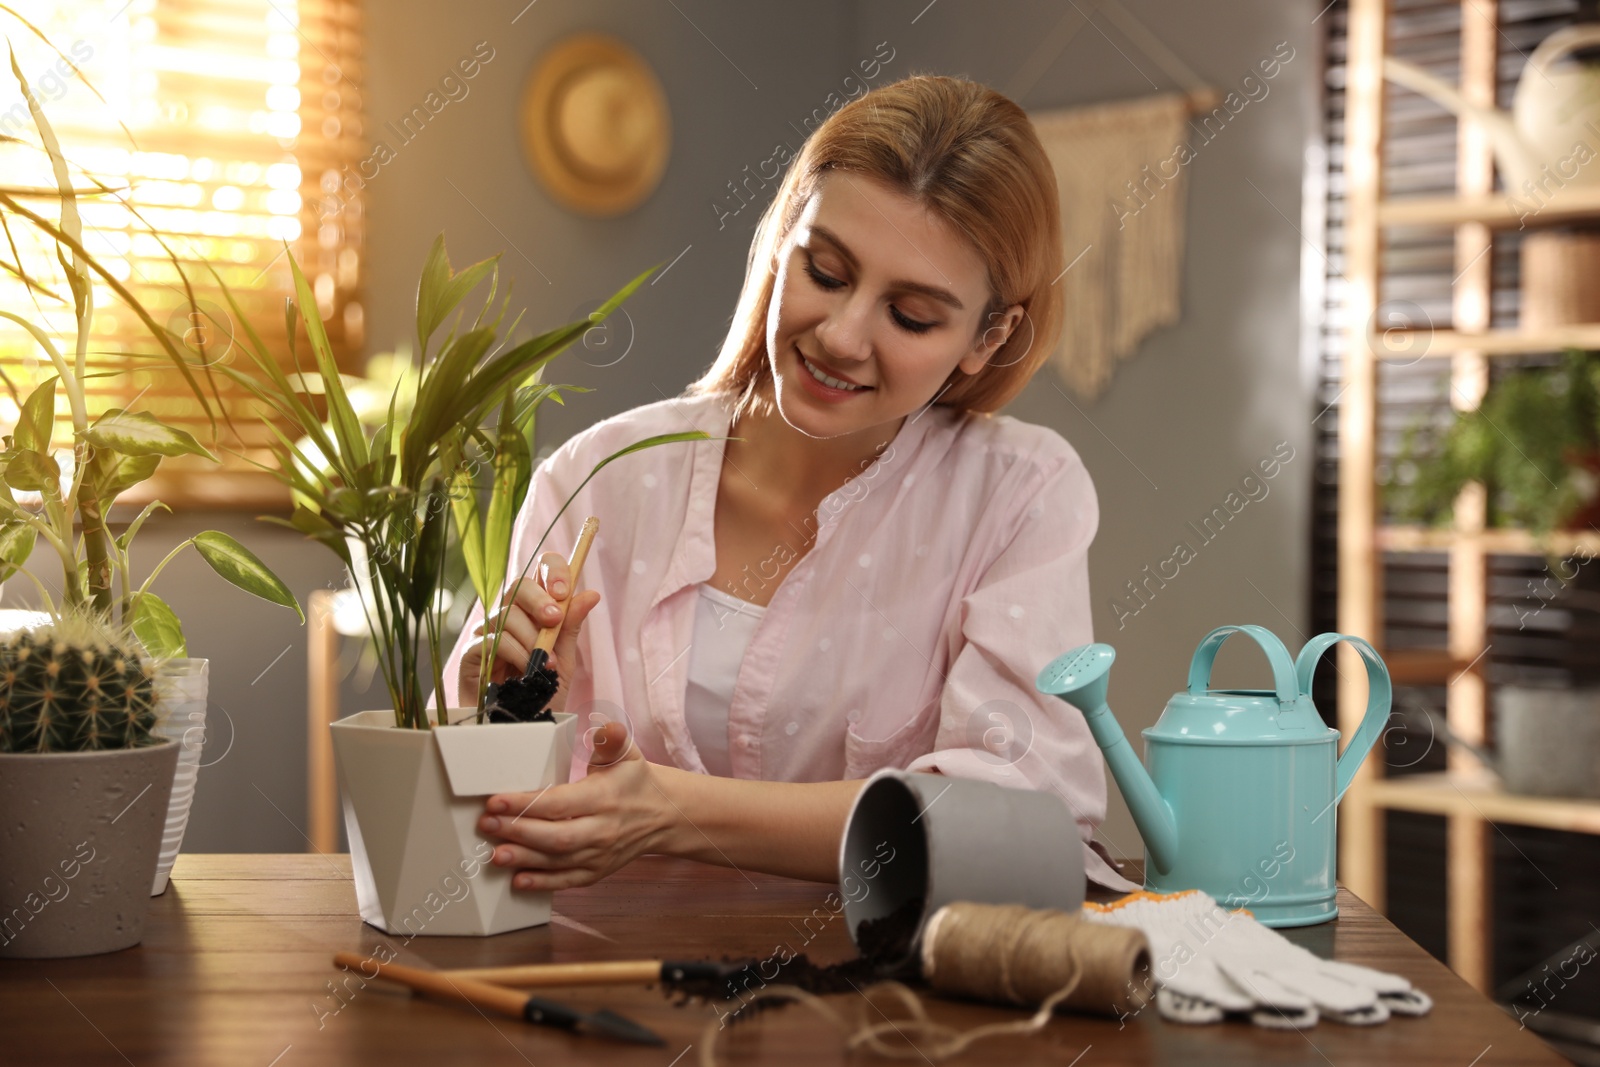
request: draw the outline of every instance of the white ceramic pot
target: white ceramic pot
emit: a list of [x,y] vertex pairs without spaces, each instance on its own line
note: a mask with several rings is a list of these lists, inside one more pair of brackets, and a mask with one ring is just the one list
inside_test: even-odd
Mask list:
[[165,893],[171,870],[182,844],[196,786],[205,736],[209,661],[205,659],[179,659],[160,662],[155,682],[161,716],[154,730],[154,735],[172,739],[180,745],[176,770],[159,857],[151,890],[153,896]]
[[[576,716],[559,712],[553,723],[465,724],[420,730],[396,728],[391,711],[370,711],[354,714],[331,725],[359,909],[363,920],[392,935],[488,935],[544,924],[551,915],[552,893],[512,890],[510,870],[489,865],[493,844],[476,829],[488,795],[504,792],[533,792],[569,780]],[[452,720],[469,714],[464,709],[450,712]]]

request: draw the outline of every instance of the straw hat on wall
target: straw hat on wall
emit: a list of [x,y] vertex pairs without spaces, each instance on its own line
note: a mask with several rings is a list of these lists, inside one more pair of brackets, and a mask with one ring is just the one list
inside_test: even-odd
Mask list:
[[550,48],[535,64],[523,93],[520,121],[524,151],[537,178],[560,203],[580,213],[599,217],[623,214],[642,203],[658,186],[669,154],[671,135],[670,116],[660,82],[643,58],[625,43],[608,35],[589,33],[569,37]]

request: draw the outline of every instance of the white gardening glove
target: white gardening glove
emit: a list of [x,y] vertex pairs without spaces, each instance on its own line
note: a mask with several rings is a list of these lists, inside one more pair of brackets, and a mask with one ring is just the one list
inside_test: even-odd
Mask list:
[[1403,978],[1356,965],[1324,960],[1256,921],[1247,911],[1226,911],[1202,891],[1162,895],[1138,892],[1107,905],[1085,903],[1084,915],[1087,920],[1138,928],[1150,943],[1158,1009],[1164,1018],[1175,1022],[1204,1023],[1220,1021],[1226,1013],[1248,1013],[1255,1024],[1275,1028],[1314,1026],[1321,1014],[1346,1024],[1374,1024],[1386,1021],[1392,1012],[1417,1016],[1431,1010],[1432,1000]]

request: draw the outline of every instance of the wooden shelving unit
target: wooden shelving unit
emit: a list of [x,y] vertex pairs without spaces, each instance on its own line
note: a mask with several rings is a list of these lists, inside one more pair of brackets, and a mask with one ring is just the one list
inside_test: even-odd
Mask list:
[[[1486,552],[1493,554],[1551,554],[1561,557],[1586,554],[1600,557],[1600,533],[1593,531],[1554,531],[1541,537],[1525,530],[1507,529],[1487,529],[1470,536],[1483,546]],[[1450,529],[1388,525],[1375,530],[1379,547],[1387,551],[1448,551],[1464,539],[1462,535]]]
[[1515,795],[1504,792],[1491,774],[1453,773],[1416,775],[1374,783],[1370,788],[1375,801],[1386,808],[1592,834],[1600,834],[1600,801]]
[[1593,218],[1600,213],[1600,189],[1569,188],[1561,190],[1561,199],[1542,206],[1526,200],[1517,201],[1505,196],[1481,196],[1421,197],[1381,201],[1376,207],[1378,223],[1385,226],[1422,226],[1453,225],[1474,222],[1497,228],[1519,227],[1523,225],[1545,225]]
[[1549,352],[1569,348],[1600,349],[1600,324],[1586,324],[1538,331],[1510,330],[1487,330],[1476,334],[1458,330],[1392,329],[1374,336],[1370,342],[1379,359],[1388,358],[1409,361],[1421,358],[1453,358],[1463,353],[1497,356]]
[[[1480,743],[1486,735],[1487,557],[1496,553],[1600,553],[1600,533],[1558,534],[1540,539],[1525,531],[1486,529],[1482,487],[1469,487],[1456,502],[1453,529],[1382,526],[1376,486],[1378,366],[1386,360],[1449,359],[1452,399],[1461,410],[1476,407],[1487,388],[1489,359],[1572,347],[1600,349],[1600,323],[1542,331],[1489,329],[1493,230],[1600,218],[1600,191],[1564,190],[1560,200],[1531,213],[1494,191],[1493,157],[1482,128],[1468,121],[1459,125],[1455,196],[1388,200],[1382,198],[1384,83],[1382,75],[1389,12],[1385,0],[1350,0],[1345,143],[1347,320],[1351,325],[1344,344],[1339,436],[1339,628],[1382,647],[1382,552],[1424,551],[1448,553],[1448,649],[1435,652],[1398,652],[1386,656],[1398,684],[1446,686],[1446,715],[1453,732]],[[1507,795],[1475,758],[1452,749],[1445,773],[1384,780],[1380,760],[1368,760],[1343,801],[1339,872],[1346,886],[1381,911],[1385,909],[1384,811],[1390,809],[1432,813],[1447,819],[1448,963],[1479,991],[1491,988],[1491,824],[1505,823],[1600,834],[1600,803]],[[1378,300],[1384,232],[1390,228],[1426,226],[1453,229],[1455,269],[1451,329],[1371,332]],[[1497,0],[1463,0],[1460,49],[1461,93],[1478,104],[1494,106],[1499,29]],[[1366,707],[1363,687],[1344,685],[1339,694],[1339,729],[1351,737]],[[1353,651],[1341,647],[1341,675],[1362,676]]]

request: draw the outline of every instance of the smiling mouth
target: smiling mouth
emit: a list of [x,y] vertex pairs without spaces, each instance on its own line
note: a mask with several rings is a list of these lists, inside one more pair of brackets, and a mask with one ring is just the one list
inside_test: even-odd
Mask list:
[[800,358],[806,370],[817,381],[832,388],[844,391],[869,391],[871,387],[850,382],[828,375],[800,353]]

